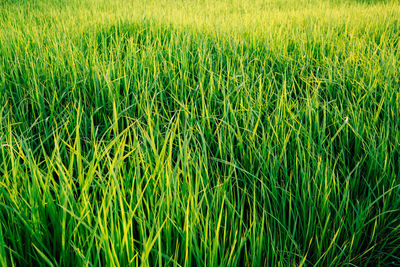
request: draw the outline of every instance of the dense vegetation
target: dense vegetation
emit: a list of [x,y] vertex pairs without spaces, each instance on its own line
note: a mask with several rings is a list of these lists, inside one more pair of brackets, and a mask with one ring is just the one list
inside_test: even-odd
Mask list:
[[400,3],[396,1],[348,1],[296,0],[242,1],[235,0],[111,1],[0,1],[0,265],[101,266],[154,265],[252,265],[259,266],[400,264]]

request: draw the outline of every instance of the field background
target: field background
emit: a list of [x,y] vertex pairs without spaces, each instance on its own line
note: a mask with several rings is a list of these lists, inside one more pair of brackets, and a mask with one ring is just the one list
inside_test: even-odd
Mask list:
[[249,0],[95,1],[22,1],[0,0],[0,266],[122,266],[133,265],[156,266],[248,265],[259,266],[400,264],[400,1]]

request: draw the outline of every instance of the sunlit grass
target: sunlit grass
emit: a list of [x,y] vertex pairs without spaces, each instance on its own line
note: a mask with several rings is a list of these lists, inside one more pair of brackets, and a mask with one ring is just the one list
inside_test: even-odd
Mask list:
[[400,5],[398,1],[235,1],[102,1],[6,1],[0,2],[0,212],[0,265],[100,266],[155,265],[189,266],[250,265],[259,266],[400,264]]

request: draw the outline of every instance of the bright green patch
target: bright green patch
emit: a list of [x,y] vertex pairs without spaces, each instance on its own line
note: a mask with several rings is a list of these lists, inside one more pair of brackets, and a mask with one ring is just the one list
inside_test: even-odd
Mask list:
[[396,1],[354,1],[291,0],[155,1],[42,1],[0,1],[0,265],[99,266],[157,265],[188,266],[252,265],[256,266],[400,264],[400,3]]

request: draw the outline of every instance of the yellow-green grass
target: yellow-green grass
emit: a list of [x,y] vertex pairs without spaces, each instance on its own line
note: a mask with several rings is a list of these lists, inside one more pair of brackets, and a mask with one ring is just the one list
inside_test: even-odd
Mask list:
[[0,265],[85,266],[187,266],[248,265],[259,266],[400,264],[400,3],[396,1],[249,0],[95,1],[21,1],[0,1]]

